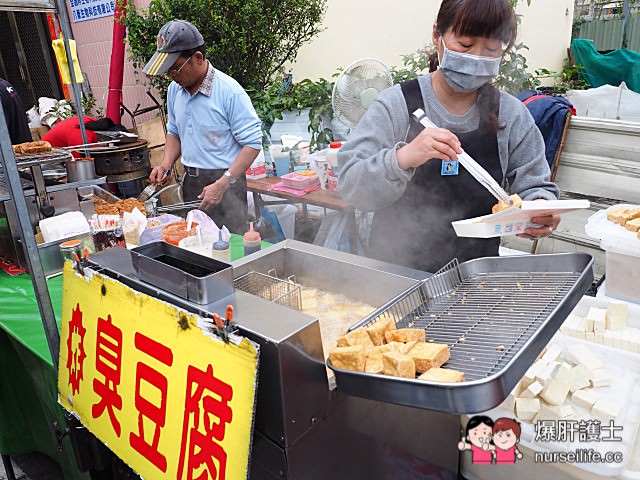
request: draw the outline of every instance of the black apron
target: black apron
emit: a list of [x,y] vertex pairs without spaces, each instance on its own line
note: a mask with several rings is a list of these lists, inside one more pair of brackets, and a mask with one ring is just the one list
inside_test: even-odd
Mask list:
[[[464,167],[460,166],[458,175],[441,176],[441,160],[433,159],[417,168],[402,197],[392,205],[374,214],[369,245],[369,256],[396,264],[403,265],[429,272],[435,272],[455,258],[462,262],[475,258],[498,255],[499,238],[483,239],[457,237],[450,222],[488,214],[497,200],[472,177]],[[504,178],[499,157],[497,135],[481,120],[478,129],[472,132],[457,134],[464,150],[490,173],[497,182],[502,184]],[[421,91],[417,79],[401,84],[409,112],[411,127],[407,141],[412,141],[422,128],[410,114],[418,108],[424,108]],[[499,93],[492,102],[496,112],[499,108]]]

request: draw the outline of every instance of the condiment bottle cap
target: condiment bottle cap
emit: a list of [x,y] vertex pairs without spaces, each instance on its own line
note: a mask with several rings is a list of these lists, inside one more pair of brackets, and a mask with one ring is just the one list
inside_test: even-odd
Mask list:
[[253,222],[250,222],[250,230],[244,233],[244,240],[251,241],[257,241],[261,240],[261,238],[259,232],[255,231],[253,228]]
[[229,248],[229,243],[223,240],[222,236],[222,232],[220,229],[219,232],[218,241],[214,242],[213,245],[213,249],[218,250],[225,250]]
[[343,143],[339,142],[335,141],[337,142],[330,142],[329,147],[332,148],[341,148],[342,144]]
[[81,240],[77,239],[73,240],[66,241],[60,244],[60,247],[69,248],[78,246],[81,244]]

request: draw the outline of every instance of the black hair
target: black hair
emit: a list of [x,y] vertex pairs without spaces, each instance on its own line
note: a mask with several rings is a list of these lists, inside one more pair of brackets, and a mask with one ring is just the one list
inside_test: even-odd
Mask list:
[[110,118],[106,117],[105,118],[101,118],[94,121],[86,121],[85,124],[86,129],[93,131],[127,131],[127,128],[121,124],[115,124]]
[[196,52],[200,52],[202,54],[203,58],[206,58],[206,48],[205,44],[203,44],[193,49],[185,50],[180,52],[180,57],[188,59],[189,57],[193,56]]
[[493,429],[494,423],[490,417],[482,415],[478,415],[471,418],[468,422],[465,429],[465,439],[469,442],[469,431],[474,428],[482,424],[486,424],[489,428]]
[[[472,36],[500,39],[506,46],[505,52],[510,50],[515,43],[517,36],[517,21],[514,9],[509,0],[443,0],[436,19],[436,30],[441,36],[451,28],[455,34],[463,36]],[[505,126],[500,126],[496,113],[495,100],[498,92],[490,82],[480,88],[478,92],[478,106],[480,114],[482,120],[489,125],[491,132],[496,133]],[[435,50],[429,57],[429,71],[434,72],[438,66],[438,57]]]

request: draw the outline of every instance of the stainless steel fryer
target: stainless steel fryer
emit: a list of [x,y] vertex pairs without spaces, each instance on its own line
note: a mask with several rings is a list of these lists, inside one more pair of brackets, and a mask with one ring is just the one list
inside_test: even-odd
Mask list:
[[581,253],[509,257],[495,257],[472,260],[459,265],[454,261],[436,274],[402,293],[350,329],[364,326],[385,318],[392,318],[398,327],[425,328],[428,340],[448,344],[452,358],[443,366],[465,372],[465,381],[461,383],[440,383],[337,369],[327,360],[327,365],[334,370],[338,389],[345,393],[374,400],[450,413],[476,413],[491,409],[504,400],[589,287],[593,279],[591,255]]

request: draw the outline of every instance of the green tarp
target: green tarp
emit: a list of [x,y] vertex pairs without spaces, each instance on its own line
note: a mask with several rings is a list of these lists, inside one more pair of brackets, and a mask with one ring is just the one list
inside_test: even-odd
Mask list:
[[580,76],[593,88],[608,84],[617,87],[624,81],[630,90],[640,93],[640,53],[631,50],[621,49],[604,54],[599,53],[592,42],[587,39],[574,39],[570,45],[577,65],[582,65],[585,69]]

